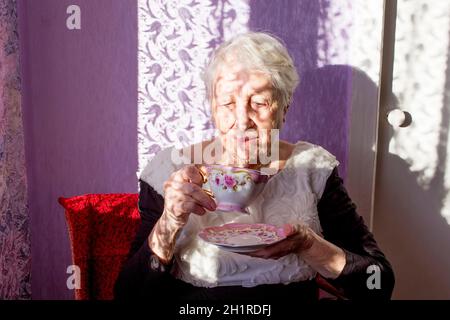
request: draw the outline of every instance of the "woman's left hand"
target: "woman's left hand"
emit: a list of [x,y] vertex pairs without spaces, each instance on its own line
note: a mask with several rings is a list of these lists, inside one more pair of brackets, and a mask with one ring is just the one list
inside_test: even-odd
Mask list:
[[287,237],[286,239],[264,248],[247,254],[254,257],[258,257],[268,259],[277,259],[281,257],[289,254],[294,253],[298,254],[305,250],[307,250],[312,247],[314,240],[314,232],[308,227],[304,225],[293,225],[287,224],[282,227]]

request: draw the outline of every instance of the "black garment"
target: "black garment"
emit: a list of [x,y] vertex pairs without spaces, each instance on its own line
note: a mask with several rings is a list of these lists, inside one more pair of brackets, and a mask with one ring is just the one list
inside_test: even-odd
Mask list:
[[[142,298],[157,299],[174,298],[195,300],[199,299],[208,300],[234,299],[241,300],[256,298],[272,299],[270,298],[284,299],[296,297],[301,301],[315,299],[317,287],[313,281],[307,281],[285,285],[262,285],[251,288],[244,288],[240,286],[230,287],[202,288],[196,287],[175,278],[168,273],[153,271],[148,264],[151,253],[146,240],[163,211],[165,199],[144,181],[140,181],[139,208],[142,220],[141,226],[131,247],[129,257],[117,279],[115,287],[115,299],[131,299]],[[345,296],[351,299],[390,299],[394,285],[394,274],[391,266],[378,246],[373,236],[364,223],[363,219],[356,211],[356,207],[349,197],[336,168],[328,179],[322,196],[318,203],[318,213],[323,232],[324,238],[343,249],[346,255],[346,264],[338,279],[327,280],[343,292]],[[367,268],[372,265],[379,266],[381,284],[380,288],[369,289],[366,282],[372,274],[367,272]]]

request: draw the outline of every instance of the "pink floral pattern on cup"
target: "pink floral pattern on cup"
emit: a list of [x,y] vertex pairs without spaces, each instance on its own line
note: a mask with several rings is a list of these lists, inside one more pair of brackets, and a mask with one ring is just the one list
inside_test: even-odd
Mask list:
[[206,190],[212,193],[217,204],[217,210],[226,211],[235,211],[244,213],[248,213],[247,206],[260,194],[270,177],[259,171],[245,168],[241,168],[218,165],[209,165],[204,167],[206,179],[204,186]]
[[235,170],[228,172],[226,169],[214,168],[210,170],[210,174],[211,180],[215,185],[215,187],[218,187],[224,190],[237,192],[242,190],[243,188],[246,189],[250,188],[250,185],[254,182],[251,174],[243,169],[239,170]]
[[[229,175],[225,175],[224,178],[224,182],[226,183],[224,183],[227,188],[234,188],[237,184],[236,180],[231,176]],[[217,181],[217,178],[216,179]]]

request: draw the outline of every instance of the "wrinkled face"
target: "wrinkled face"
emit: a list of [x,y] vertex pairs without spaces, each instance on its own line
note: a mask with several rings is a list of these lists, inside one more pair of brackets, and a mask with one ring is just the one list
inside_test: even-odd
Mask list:
[[279,116],[283,117],[273,96],[273,88],[269,76],[259,71],[248,70],[237,64],[228,63],[221,66],[218,71],[215,80],[212,102],[212,114],[222,145],[227,153],[231,155],[234,160],[234,165],[247,166],[251,163],[255,163],[255,155],[262,146],[270,150],[270,129],[276,129]]

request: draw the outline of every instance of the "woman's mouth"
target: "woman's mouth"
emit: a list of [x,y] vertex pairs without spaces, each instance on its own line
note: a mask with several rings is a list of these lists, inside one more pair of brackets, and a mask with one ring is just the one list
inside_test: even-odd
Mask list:
[[253,137],[243,136],[245,137],[236,137],[236,141],[240,143],[248,142],[256,140],[258,138],[257,136]]

